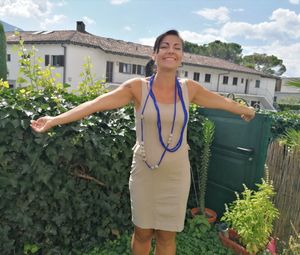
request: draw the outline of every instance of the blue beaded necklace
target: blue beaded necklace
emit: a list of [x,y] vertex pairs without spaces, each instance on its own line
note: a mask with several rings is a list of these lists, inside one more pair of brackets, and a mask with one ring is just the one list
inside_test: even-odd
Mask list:
[[[154,169],[158,168],[162,161],[164,157],[166,152],[173,152],[177,151],[180,147],[182,143],[185,128],[187,124],[188,118],[188,113],[186,109],[183,97],[180,82],[176,76],[174,95],[174,109],[172,125],[170,134],[166,143],[163,141],[162,134],[160,111],[157,101],[153,92],[153,83],[155,76],[153,75],[150,79],[150,85],[149,92],[146,98],[141,114],[141,141],[140,145],[141,151],[142,156],[145,163],[150,169]],[[146,154],[144,146],[144,112],[150,95],[155,107],[157,115],[157,127],[159,138],[160,143],[164,149],[164,150],[157,164],[153,166],[147,162]],[[168,148],[172,141],[175,122],[176,117],[177,93],[181,103],[184,115],[184,119],[179,138],[175,146],[171,148]]]

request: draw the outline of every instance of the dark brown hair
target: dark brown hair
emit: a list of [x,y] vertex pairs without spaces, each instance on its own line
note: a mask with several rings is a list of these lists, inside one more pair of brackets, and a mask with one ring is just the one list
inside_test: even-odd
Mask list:
[[163,39],[168,35],[174,35],[178,37],[181,41],[182,43],[182,47],[184,42],[183,40],[179,34],[180,33],[176,30],[169,30],[165,32],[157,37],[153,48],[153,52],[158,53],[160,45]]

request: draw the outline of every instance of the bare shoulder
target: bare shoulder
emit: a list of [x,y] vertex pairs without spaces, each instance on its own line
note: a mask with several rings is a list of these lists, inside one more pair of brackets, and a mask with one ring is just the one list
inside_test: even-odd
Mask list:
[[187,79],[186,80],[186,84],[189,92],[192,96],[195,92],[196,93],[197,90],[202,88],[202,85],[199,83],[193,80]]
[[133,89],[138,86],[140,86],[141,82],[141,79],[139,78],[133,78],[131,79],[130,79],[126,81],[123,83],[122,83],[121,87],[129,89]]
[[145,78],[133,78],[124,82],[121,86],[120,85],[121,89],[123,89],[127,90],[128,94],[129,92],[133,98],[134,101],[138,104],[138,103],[140,100],[142,92],[142,87],[143,81],[147,81],[146,80]]
[[199,82],[193,81],[195,80],[186,79],[186,82],[187,86],[192,87],[197,87],[201,86],[202,88],[202,86]]
[[195,99],[195,98],[200,96],[201,97],[207,90],[206,88],[202,86],[199,82],[193,80],[187,79],[187,81],[186,82],[189,95],[190,100],[192,103]]

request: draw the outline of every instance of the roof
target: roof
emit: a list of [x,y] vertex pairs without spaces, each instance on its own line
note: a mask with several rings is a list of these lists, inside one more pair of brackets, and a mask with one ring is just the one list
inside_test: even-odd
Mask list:
[[[153,49],[152,47],[136,43],[97,36],[86,32],[80,32],[76,30],[59,30],[55,31],[23,31],[19,32],[19,36],[16,36],[14,32],[7,32],[6,34],[7,44],[17,44],[21,36],[25,43],[36,44],[56,44],[61,43],[68,44],[72,44],[98,48],[108,53],[131,56],[148,59],[151,56]],[[267,75],[259,71],[227,61],[222,59],[211,57],[188,53],[184,52],[183,65],[191,65],[211,68],[220,69],[228,71],[233,71],[259,75],[264,77],[277,78],[277,77],[271,75]]]

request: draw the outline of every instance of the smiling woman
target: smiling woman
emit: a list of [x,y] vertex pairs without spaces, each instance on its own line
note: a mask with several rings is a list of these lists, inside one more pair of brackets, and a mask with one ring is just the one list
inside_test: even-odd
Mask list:
[[136,143],[133,149],[133,157],[129,181],[129,185],[131,201],[132,219],[134,226],[134,233],[132,239],[132,251],[134,255],[145,255],[150,253],[151,241],[154,235],[156,240],[155,255],[176,255],[176,245],[175,241],[176,233],[183,230],[188,196],[190,187],[190,165],[188,153],[189,147],[187,143],[187,124],[189,116],[188,109],[191,102],[205,107],[222,109],[239,115],[248,122],[255,116],[253,109],[241,105],[229,99],[208,91],[195,81],[180,79],[176,75],[177,69],[181,64],[183,53],[183,41],[176,30],[171,30],[164,33],[157,38],[154,47],[152,59],[157,65],[155,74],[147,78],[136,78],[127,81],[118,88],[93,100],[84,103],[67,112],[54,117],[46,116],[32,121],[31,127],[37,132],[44,132],[55,126],[69,123],[83,118],[95,112],[120,108],[133,101],[135,108]]

